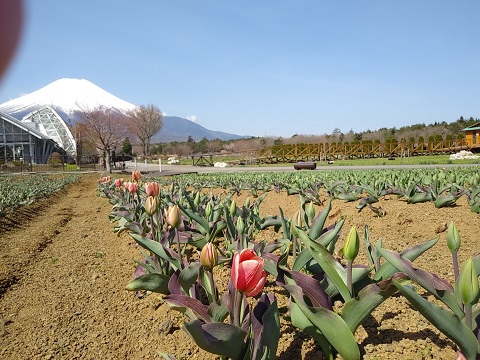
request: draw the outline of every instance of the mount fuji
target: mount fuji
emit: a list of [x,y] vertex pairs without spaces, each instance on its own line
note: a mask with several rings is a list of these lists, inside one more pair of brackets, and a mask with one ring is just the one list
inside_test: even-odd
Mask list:
[[[92,110],[99,107],[109,108],[125,114],[134,109],[137,106],[113,95],[87,80],[63,78],[55,81],[40,89],[33,92],[0,104],[0,111],[8,114],[20,120],[31,112],[49,106],[55,110],[69,126],[82,121],[83,115],[83,110]],[[206,138],[210,140],[214,139],[227,140],[245,138],[250,137],[209,130],[189,120],[179,117],[165,115],[162,129],[152,138],[152,142],[186,141],[190,136],[196,141]]]

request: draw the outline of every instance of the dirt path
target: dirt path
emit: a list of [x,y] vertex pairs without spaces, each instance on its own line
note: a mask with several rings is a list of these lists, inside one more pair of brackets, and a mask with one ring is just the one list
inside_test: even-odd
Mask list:
[[76,359],[136,359],[154,357],[157,347],[154,339],[160,322],[158,317],[166,315],[153,307],[159,304],[153,296],[145,300],[139,300],[131,293],[124,290],[125,285],[132,274],[133,263],[131,259],[137,255],[128,236],[117,237],[112,231],[112,226],[107,217],[112,207],[106,199],[98,197],[96,193],[97,175],[84,176],[78,185],[71,186],[38,209],[24,209],[20,217],[24,223],[16,226],[14,230],[2,233],[2,256],[0,279],[2,286],[2,297],[0,301],[0,359],[51,359],[55,358]]
[[[106,199],[97,196],[96,187],[97,175],[85,175],[79,183],[32,207],[26,207],[12,219],[0,221],[0,359],[133,359],[160,358],[159,351],[173,354],[179,359],[216,359],[197,347],[180,328],[183,319],[178,312],[169,309],[156,294],[140,299],[124,289],[132,275],[134,265],[132,259],[139,255],[128,235],[116,236],[108,219],[111,206]],[[465,200],[459,201],[459,206],[437,210],[431,203],[410,205],[392,198],[385,198],[378,204],[387,210],[386,218],[376,218],[371,210],[357,211],[354,203],[334,202],[328,222],[331,223],[342,216],[346,217],[345,229],[355,224],[362,230],[364,224],[369,224],[372,239],[382,238],[386,247],[397,250],[439,236],[445,241],[443,225],[453,220],[461,231],[463,242],[460,261],[480,251],[478,239],[479,216],[470,212]],[[448,359],[454,356],[453,345],[398,296],[381,305],[355,334],[365,359],[389,359],[393,357],[416,359]],[[294,359],[322,359],[320,348],[282,319],[282,332],[277,356],[279,360]],[[450,254],[442,242],[419,262],[419,266],[435,271],[451,281]],[[262,214],[278,214],[279,205],[290,217],[298,206],[298,198],[272,193],[262,203]],[[271,278],[266,289],[278,292]],[[244,201],[245,195],[237,203]]]

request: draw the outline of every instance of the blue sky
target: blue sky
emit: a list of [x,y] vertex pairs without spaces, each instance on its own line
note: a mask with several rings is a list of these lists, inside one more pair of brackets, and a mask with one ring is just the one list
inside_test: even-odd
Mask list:
[[478,23],[480,1],[422,0],[352,0],[348,1],[298,0],[235,1],[185,0],[105,0],[99,1],[25,0],[25,24],[20,45],[13,61],[0,83],[0,103],[38,89],[60,78],[85,78],[116,96],[137,105],[154,104],[168,115],[190,118],[208,129],[243,135],[289,137],[295,134],[330,134],[336,127],[345,132],[424,123],[456,120],[459,116],[480,118],[480,27]]

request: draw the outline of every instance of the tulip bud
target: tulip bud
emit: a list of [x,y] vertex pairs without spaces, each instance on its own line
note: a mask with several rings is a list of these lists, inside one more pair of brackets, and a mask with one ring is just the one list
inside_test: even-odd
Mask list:
[[158,196],[159,192],[159,186],[157,182],[153,182],[149,183],[146,183],[144,187],[145,187],[145,189],[147,196],[154,196],[154,197]]
[[237,210],[235,201],[233,200],[232,200],[230,205],[229,210],[231,217],[234,217],[236,214],[236,210]]
[[210,202],[208,202],[205,209],[205,214],[207,219],[209,219],[212,212],[212,206]]
[[243,218],[239,217],[237,218],[236,227],[238,234],[243,234],[245,229],[245,224],[243,220]]
[[200,264],[206,268],[211,269],[218,264],[218,253],[215,247],[212,243],[207,243],[202,249],[200,255]]
[[301,227],[302,225],[301,211],[299,210],[297,210],[293,216],[291,222],[291,233],[296,237],[298,237],[298,232],[296,226]]
[[315,208],[313,202],[310,202],[308,210],[308,217],[310,220],[314,218],[315,216]]
[[178,228],[181,224],[181,214],[180,209],[177,204],[173,206],[170,206],[166,211],[166,215],[165,215],[167,223],[174,228]]
[[200,203],[200,194],[199,190],[196,194],[194,201],[195,208],[196,207],[197,207],[197,209]]
[[447,245],[450,251],[457,253],[459,249],[461,244],[461,240],[460,235],[456,226],[455,226],[453,222],[451,222],[448,228],[447,233]]
[[353,261],[356,257],[358,255],[359,249],[359,237],[355,226],[353,226],[350,231],[347,238],[346,242],[344,246],[343,251],[344,256],[347,261]]
[[144,207],[147,214],[152,215],[155,213],[158,207],[158,197],[148,196],[145,203]]
[[236,252],[233,257],[231,272],[231,280],[237,290],[241,292],[246,296],[256,296],[263,288],[266,281],[266,272],[264,269],[264,259],[256,255],[254,251],[250,249],[243,249],[240,253]]
[[141,176],[141,175],[140,171],[137,170],[133,170],[132,173],[132,181],[138,182],[140,180]]
[[465,264],[458,278],[460,295],[464,304],[473,305],[477,298],[479,293],[479,285],[477,275],[471,258]]

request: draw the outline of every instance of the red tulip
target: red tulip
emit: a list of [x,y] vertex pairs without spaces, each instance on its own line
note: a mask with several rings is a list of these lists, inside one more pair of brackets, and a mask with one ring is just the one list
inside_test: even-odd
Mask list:
[[266,279],[266,272],[264,269],[264,259],[256,255],[254,251],[250,249],[245,249],[238,253],[238,252],[234,254],[232,263],[231,276],[232,281],[236,289],[247,296],[255,296],[263,289]]
[[159,192],[159,186],[157,182],[152,182],[150,183],[146,183],[145,185],[145,189],[147,196],[154,196],[154,197],[158,196]]

